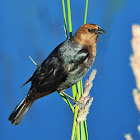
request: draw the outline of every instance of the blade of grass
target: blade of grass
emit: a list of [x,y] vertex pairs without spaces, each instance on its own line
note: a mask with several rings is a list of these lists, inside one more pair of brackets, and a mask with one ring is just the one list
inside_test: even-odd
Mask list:
[[73,126],[72,131],[71,140],[74,140],[74,138],[76,127],[76,121],[78,110],[78,106],[77,105],[75,106],[74,115]]
[[59,92],[59,93],[63,99],[70,107],[74,114],[74,108],[66,96]]
[[[70,0],[67,0],[67,6],[68,12],[68,16],[69,30],[69,34],[71,38],[72,36],[72,28],[71,15],[70,2]],[[76,96],[77,90],[76,89],[76,85],[74,85],[72,86],[73,98],[77,97]]]
[[[80,131],[79,122],[78,124],[76,120],[74,121],[76,121],[76,140],[80,140]],[[76,100],[79,100],[79,94],[77,92],[76,96]],[[76,118],[77,120],[78,113],[78,109],[76,113]]]
[[[88,140],[88,136],[87,125],[86,121],[87,120],[83,121],[79,124],[81,124],[81,139],[84,140]],[[85,14],[84,20],[84,24],[86,24],[87,16],[88,4],[88,0],[86,0]],[[80,85],[81,83],[81,87],[82,93],[80,94],[83,94],[83,90],[82,87],[83,89],[82,84],[82,79],[81,81]],[[79,91],[78,90],[78,92],[79,92]]]
[[81,78],[80,82],[81,94],[83,94],[83,87],[82,80]]
[[88,134],[86,121],[87,120],[81,122],[81,140],[88,140]]
[[82,80],[80,80],[77,84],[79,96],[79,98],[82,96],[83,92]]
[[72,36],[72,28],[71,15],[70,2],[70,0],[67,0],[67,5],[68,13],[68,17],[69,29],[69,34],[71,38]]
[[[74,113],[73,128],[72,131],[71,140],[74,140],[75,136],[75,131],[76,133],[76,140],[81,140],[79,139],[80,137],[80,133],[79,129],[80,131],[79,126],[77,123],[76,118],[77,120],[78,111],[78,107],[76,104],[75,108]],[[76,98],[76,100],[79,100],[79,96],[77,93]]]
[[[70,2],[70,0],[67,0],[67,6],[68,12],[68,16],[69,30],[69,34],[71,38],[72,36],[72,28],[71,15]],[[76,89],[76,85],[74,85],[72,86],[73,98],[75,99],[77,91]]]
[[80,130],[79,123],[77,123],[76,128],[76,132],[77,140],[80,140]]
[[30,55],[29,57],[31,60],[35,65],[35,66],[39,67],[36,63],[31,57]]
[[[80,136],[79,136],[80,134],[79,125],[78,123],[76,128],[76,120],[78,112],[78,108],[77,106],[75,107],[74,116],[73,126],[71,140],[74,140],[75,139],[75,135],[77,139],[80,140]],[[79,100],[79,98],[83,93],[83,91],[82,80],[77,83],[78,91],[79,94],[77,94],[77,90],[76,85],[72,86],[73,96],[74,99],[76,96],[76,99]],[[88,138],[87,128],[86,121],[83,121],[81,124],[81,134],[82,132],[81,136],[82,140],[87,140]],[[71,38],[72,36],[72,28],[71,15],[70,4],[70,0],[67,0],[68,17],[69,29],[69,34]],[[63,5],[63,9],[65,24],[65,28],[67,32],[67,28],[66,24],[67,26],[66,22],[67,24],[66,20],[65,7],[64,0],[62,0]],[[88,0],[86,0],[85,16],[84,20],[84,24],[86,24],[87,14],[88,4]],[[77,98],[78,95],[78,99]],[[76,130],[76,134],[75,132]]]
[[62,0],[63,12],[64,17],[65,29],[66,37],[68,40],[68,36],[67,25],[66,15],[65,8],[65,4],[64,0]]
[[85,131],[86,140],[88,140],[88,135],[87,126],[86,119],[84,122],[83,120]]
[[[86,121],[87,120],[83,121],[79,124],[81,124],[81,139],[84,140],[88,140],[88,136],[87,129]],[[80,80],[77,84],[79,96],[81,97],[83,93],[83,91],[82,80]]]
[[77,90],[76,85],[76,84],[72,86],[73,98],[76,99]]
[[85,11],[84,24],[86,24],[87,16],[88,4],[88,0],[86,0],[86,4]]
[[[81,139],[84,140],[88,140],[88,135],[87,130],[86,121],[83,121],[79,124],[81,124]],[[81,97],[83,93],[82,80],[80,80],[77,84],[79,96]]]
[[[78,106],[75,107],[74,117],[73,126],[71,140],[74,140],[75,132],[76,129],[76,139],[79,140],[80,140],[80,133],[79,124],[76,128],[76,120],[78,112]],[[68,16],[69,30],[69,34],[71,38],[72,36],[72,27],[71,16],[70,1],[71,0],[67,0],[67,6],[68,12]],[[79,100],[79,95],[75,93],[77,93],[76,86],[77,85],[72,86],[73,97],[75,98],[76,95],[76,100]]]
[[[71,15],[70,4],[70,0],[67,0],[68,15],[69,29],[70,34],[69,34],[71,38],[72,34],[72,30]],[[62,0],[63,12],[64,17],[65,27],[66,38],[68,39],[68,31],[67,22],[66,15],[65,4],[64,0]],[[61,92],[61,95],[65,102],[69,105],[73,112],[74,112],[74,109],[70,102],[67,98],[68,97],[64,97],[64,96]],[[76,85],[74,85],[73,87],[72,85],[73,97],[75,99],[77,91],[76,89]]]

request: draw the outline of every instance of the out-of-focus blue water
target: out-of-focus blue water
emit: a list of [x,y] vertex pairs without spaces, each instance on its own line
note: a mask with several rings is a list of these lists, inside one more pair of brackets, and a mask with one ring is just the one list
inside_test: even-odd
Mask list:
[[[18,88],[35,72],[36,66],[30,61],[29,56],[30,56],[39,64],[46,58],[55,47],[65,40],[63,25],[64,25],[62,5],[61,1],[33,0],[1,0],[0,5],[0,86],[0,140],[8,140],[12,139],[17,140],[40,140],[54,140],[58,139],[65,140],[70,139],[71,135],[73,119],[73,114],[69,108],[58,94],[57,92],[36,101],[30,109],[19,126],[11,125],[8,119],[9,115],[26,94],[30,86],[30,83],[21,89]],[[131,26],[136,23],[140,24],[140,1],[124,0],[89,0],[89,6],[87,20],[88,23],[95,23],[102,27],[107,33],[103,35],[100,35],[97,50],[97,54],[95,62],[92,68],[96,68],[98,72],[94,81],[93,87],[90,93],[94,98],[94,100],[89,113],[87,123],[88,124],[89,140],[123,140],[126,133],[131,133],[132,137],[136,140],[140,139],[140,135],[137,130],[137,125],[140,124],[140,117],[135,105],[132,94],[132,90],[136,87],[135,80],[130,64],[129,58],[132,53],[131,42],[132,35]],[[80,0],[78,1],[71,1],[71,6],[73,30],[73,35],[84,22],[85,1]],[[83,83],[84,83],[91,71],[83,78]],[[66,92],[71,95],[71,89],[68,89]]]

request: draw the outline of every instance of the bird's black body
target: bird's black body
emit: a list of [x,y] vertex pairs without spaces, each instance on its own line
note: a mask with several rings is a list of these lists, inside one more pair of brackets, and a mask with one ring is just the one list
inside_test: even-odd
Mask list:
[[[51,93],[55,91],[62,91],[70,87],[82,79],[91,67],[93,63],[93,59],[90,59],[89,57],[88,50],[84,49],[79,45],[73,41],[73,38],[72,38],[65,41],[57,47],[54,50],[44,61],[37,69],[33,75],[31,79],[32,83],[31,89],[29,90],[33,90],[35,91],[30,93],[30,98],[36,99]],[[36,95],[33,94],[36,93]]]
[[98,40],[98,35],[105,32],[97,25],[95,24],[85,24],[80,27],[77,31],[75,35],[69,39],[63,42],[52,51],[52,52],[36,70],[32,76],[23,86],[29,82],[31,81],[31,87],[28,92],[24,99],[21,102],[15,109],[9,117],[9,121],[10,120],[12,124],[18,125],[21,121],[28,110],[35,100],[52,93],[55,91],[61,92],[75,84],[82,79],[89,70],[91,67],[94,61],[96,54],[96,43]]

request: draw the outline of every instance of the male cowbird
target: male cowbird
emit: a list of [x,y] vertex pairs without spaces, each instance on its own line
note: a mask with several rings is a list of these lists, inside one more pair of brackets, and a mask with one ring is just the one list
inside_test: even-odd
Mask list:
[[29,80],[23,85],[23,86],[29,82],[31,81],[31,87],[28,92],[24,99],[21,102],[15,109],[9,117],[9,122],[10,120],[12,124],[17,125],[19,124],[35,100],[36,100],[55,91],[61,92],[64,93],[64,90],[70,87],[75,84],[82,79],[89,70],[91,67],[94,61],[96,54],[96,43],[98,40],[98,35],[106,32],[97,25],[95,24],[84,24],[79,28],[75,34],[75,35],[63,42],[55,48],[52,52],[36,70]]

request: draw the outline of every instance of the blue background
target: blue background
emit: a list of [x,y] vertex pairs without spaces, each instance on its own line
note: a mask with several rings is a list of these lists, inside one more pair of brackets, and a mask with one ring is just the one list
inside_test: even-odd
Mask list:
[[[20,90],[19,88],[32,74],[35,71],[36,67],[29,58],[30,55],[39,65],[51,52],[55,47],[65,40],[63,25],[64,25],[62,5],[61,1],[55,0],[51,1],[47,0],[1,0],[0,2],[0,81],[0,140],[26,140],[34,139],[32,140],[53,140],[57,139],[66,140],[70,139],[72,130],[73,116],[72,112],[62,99],[57,92],[36,101],[30,109],[19,126],[15,126],[10,124],[8,117],[13,110],[26,94],[31,84],[27,85]],[[98,70],[90,95],[94,97],[94,101],[91,107],[87,122],[89,135],[89,140],[124,140],[124,134],[131,133],[132,137],[136,140],[140,139],[140,135],[137,130],[137,126],[140,122],[140,117],[135,105],[132,94],[132,90],[136,87],[135,80],[130,64],[129,58],[132,53],[131,42],[132,35],[131,26],[136,23],[140,23],[140,0],[89,0],[89,4],[87,20],[88,23],[95,23],[102,27],[107,33],[103,35],[100,35],[97,50],[98,50],[96,59],[92,69],[95,68]],[[71,1],[71,9],[73,28],[73,35],[79,27],[84,23],[85,0],[79,0],[75,1]],[[85,76],[84,81],[87,79],[91,71]],[[71,89],[65,91],[71,95]]]

